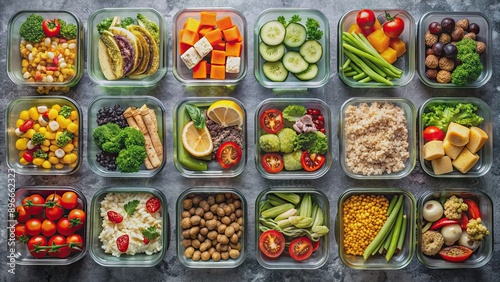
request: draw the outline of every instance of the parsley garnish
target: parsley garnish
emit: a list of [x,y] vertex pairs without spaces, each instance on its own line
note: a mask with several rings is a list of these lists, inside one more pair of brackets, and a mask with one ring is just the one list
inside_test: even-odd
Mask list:
[[306,22],[307,36],[307,40],[319,40],[322,38],[323,34],[324,33],[320,30],[319,29],[320,25],[318,21],[312,18],[307,18]]
[[124,206],[124,208],[128,215],[130,216],[134,213],[136,208],[140,202],[139,200],[134,200],[127,202]]
[[290,21],[287,22],[284,16],[279,16],[277,20],[281,23],[286,27],[291,23],[297,23],[301,21],[302,20],[299,15],[293,15],[290,20]]
[[160,233],[155,230],[157,229],[153,226],[150,226],[149,228],[142,230],[142,233],[145,238],[151,241],[160,236]]

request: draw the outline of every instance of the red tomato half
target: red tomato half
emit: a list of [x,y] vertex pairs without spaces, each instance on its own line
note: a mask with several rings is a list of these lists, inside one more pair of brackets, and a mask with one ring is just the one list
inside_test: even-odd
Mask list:
[[126,252],[128,248],[129,244],[129,235],[125,234],[117,238],[116,243],[117,247],[120,252]]
[[153,197],[149,199],[148,200],[146,203],[146,209],[147,209],[149,213],[153,213],[158,211],[160,209],[161,205],[161,201],[157,197]]
[[239,145],[234,142],[228,141],[226,142],[225,142],[218,148],[217,153],[217,158],[218,162],[222,168],[227,169],[232,167],[238,164],[241,159],[242,155],[242,151]]
[[262,129],[269,133],[274,134],[280,131],[284,125],[284,122],[282,112],[277,109],[272,108],[265,111],[261,114],[260,119],[260,125]]
[[424,140],[427,142],[435,140],[439,140],[441,141],[444,139],[445,135],[445,133],[439,128],[435,126],[429,126],[425,128],[423,134]]
[[449,246],[451,247],[446,247],[442,249],[439,251],[439,255],[444,259],[451,262],[460,262],[465,260],[470,257],[473,251],[470,249],[466,247],[462,246]]
[[259,248],[262,253],[267,257],[272,258],[276,258],[281,255],[285,248],[285,240],[283,234],[278,231],[274,230],[268,230],[261,234],[259,241]]
[[284,161],[281,155],[276,153],[266,153],[261,159],[261,163],[263,167],[267,172],[272,173],[277,173],[281,171],[284,167]]
[[303,169],[310,172],[315,171],[322,167],[326,160],[325,156],[321,154],[317,153],[318,154],[310,154],[306,151],[304,151],[301,156],[301,164]]
[[385,16],[388,22],[385,22],[383,26],[383,30],[386,35],[391,38],[398,38],[402,33],[404,29],[404,23],[403,19],[402,19],[396,15],[392,16],[387,12],[386,11]]
[[306,237],[300,237],[293,240],[292,241],[289,246],[289,253],[292,258],[297,261],[302,261],[310,257],[313,252],[314,247],[310,239]]
[[40,246],[46,246],[47,244],[47,239],[43,236],[35,236],[31,238],[30,238],[27,244],[28,249],[31,255],[36,258],[41,258],[45,257],[47,253],[47,249],[38,249],[35,247]]

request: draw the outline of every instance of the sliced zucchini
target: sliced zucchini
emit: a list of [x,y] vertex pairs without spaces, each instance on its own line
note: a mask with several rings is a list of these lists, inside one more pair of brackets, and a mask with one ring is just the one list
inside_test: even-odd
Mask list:
[[306,39],[307,33],[305,28],[303,25],[296,23],[290,23],[286,28],[285,38],[284,39],[284,43],[287,47],[294,48],[301,46],[305,41]]
[[271,62],[275,62],[281,59],[283,56],[285,52],[285,45],[281,44],[275,46],[271,46],[264,43],[265,42],[260,42],[259,45],[259,52],[262,57],[265,61]]
[[289,51],[284,55],[283,60],[283,64],[285,68],[289,71],[293,73],[299,73],[304,71],[308,68],[309,64],[310,63],[306,62],[299,52],[293,51]]
[[260,31],[260,36],[263,42],[268,45],[273,46],[278,45],[282,43],[285,37],[286,32],[285,28],[283,24],[275,20],[274,20],[266,22],[261,28]]
[[299,52],[305,60],[309,63],[316,63],[321,59],[323,51],[322,45],[317,41],[315,40],[311,40],[307,41],[300,47]]
[[299,80],[306,81],[314,79],[317,76],[318,72],[318,68],[317,64],[313,63],[308,65],[310,66],[304,71],[300,73],[294,74]]
[[263,72],[266,77],[270,80],[276,82],[281,82],[285,81],[288,75],[288,72],[281,61],[276,61],[278,62],[265,62],[263,65]]

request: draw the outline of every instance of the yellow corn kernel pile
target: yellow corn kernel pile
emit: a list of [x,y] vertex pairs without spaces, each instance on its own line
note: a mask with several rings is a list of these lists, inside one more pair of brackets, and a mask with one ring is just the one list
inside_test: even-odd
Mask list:
[[387,219],[387,215],[386,215],[389,204],[389,200],[384,196],[380,195],[367,195],[361,194],[359,195],[354,195],[345,200],[342,207],[343,211],[344,242],[343,243],[346,254],[355,255],[362,255],[367,246],[371,243],[381,229]]

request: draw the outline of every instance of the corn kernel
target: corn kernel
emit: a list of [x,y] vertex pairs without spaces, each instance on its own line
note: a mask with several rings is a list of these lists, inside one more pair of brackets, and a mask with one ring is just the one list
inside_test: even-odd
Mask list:
[[26,110],[24,110],[20,112],[19,117],[20,119],[24,120],[28,120],[30,117],[29,112]]
[[33,160],[33,164],[38,165],[36,166],[41,166],[42,164],[45,160],[42,158],[34,158]]
[[53,145],[50,145],[49,149],[51,152],[51,153],[56,151],[59,147],[57,145],[51,144]]
[[64,129],[66,128],[68,124],[66,122],[66,118],[63,117],[65,116],[59,115],[58,115],[56,119],[56,120],[59,124],[61,129],[62,128]]
[[73,121],[75,121],[78,117],[78,112],[76,110],[72,110],[74,111],[71,111],[69,118]]
[[59,163],[55,165],[55,168],[58,169],[62,169],[64,166],[64,164],[60,163]]
[[63,147],[61,148],[67,153],[69,153],[73,151],[74,147],[74,145],[70,143],[67,144]]
[[78,130],[78,125],[76,123],[70,122],[67,127],[67,130],[73,133],[76,133]]
[[29,112],[29,117],[33,120],[38,120],[39,116],[39,115],[38,111],[36,107],[31,107],[28,112]]
[[16,126],[17,128],[21,126],[25,121],[26,120],[18,119],[16,121]]
[[23,133],[23,137],[29,138],[31,139],[36,132],[33,128],[28,129],[25,133],[24,135]]
[[63,158],[63,160],[65,164],[69,164],[72,163],[72,159],[70,155],[71,154],[66,154]]
[[58,110],[56,111],[59,112],[61,107],[59,106],[61,105],[55,104],[52,106],[52,109]]
[[43,160],[42,167],[46,169],[50,169],[52,165],[48,160],[45,160],[44,162]]
[[54,164],[59,164],[59,158],[58,158],[54,156],[50,156],[52,157],[48,157],[50,158],[48,159],[50,163],[56,165]]
[[49,151],[49,147],[45,145],[41,145],[40,147],[44,152],[48,152]]
[[38,131],[39,132],[43,134],[47,133],[47,128],[45,127],[40,127]]
[[58,111],[56,108],[55,110],[53,106],[49,111],[48,115],[50,120],[52,120],[56,119],[56,118],[58,115]]

